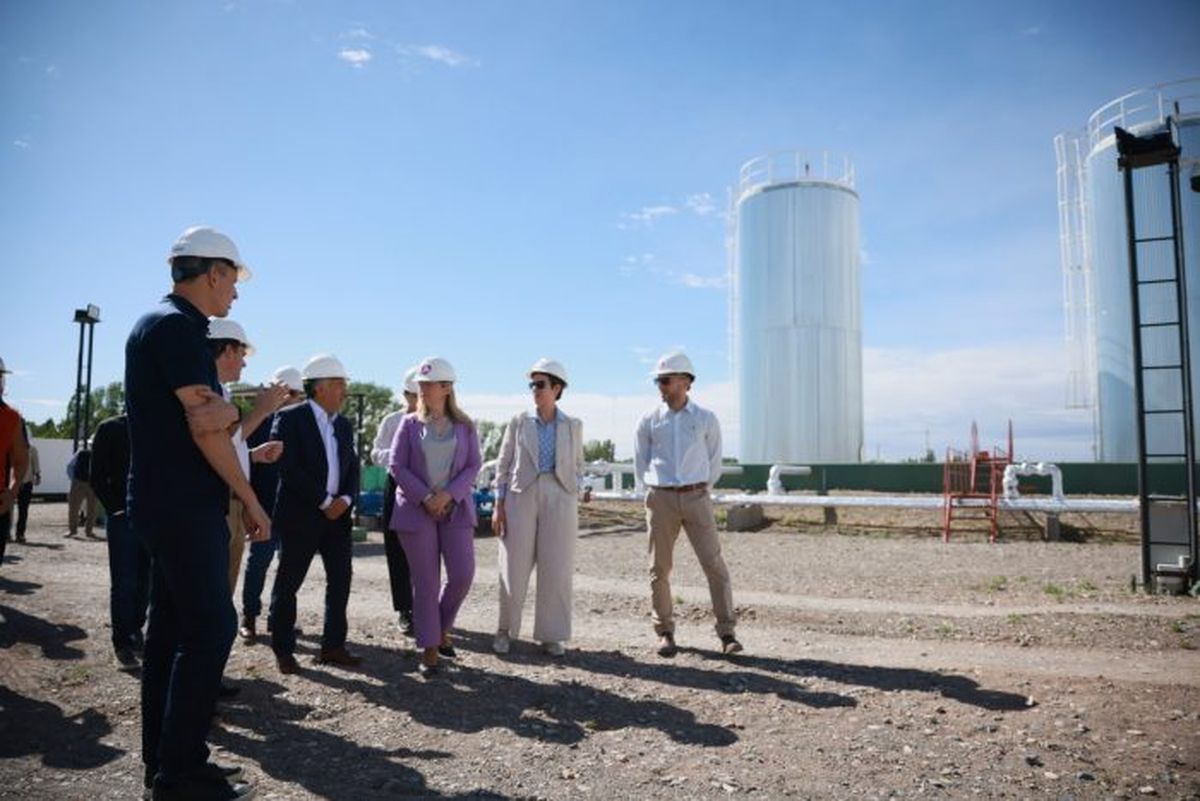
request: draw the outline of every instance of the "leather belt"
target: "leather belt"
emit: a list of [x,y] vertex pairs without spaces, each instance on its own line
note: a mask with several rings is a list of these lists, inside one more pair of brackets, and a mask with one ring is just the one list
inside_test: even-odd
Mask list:
[[676,492],[687,492],[708,487],[706,482],[700,482],[691,484],[676,486],[655,486],[654,489],[663,491]]

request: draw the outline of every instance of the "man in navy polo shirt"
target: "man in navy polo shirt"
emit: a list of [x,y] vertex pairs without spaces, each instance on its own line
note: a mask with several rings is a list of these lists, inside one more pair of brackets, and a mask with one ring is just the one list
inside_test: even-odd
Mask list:
[[228,575],[228,530],[225,518],[230,489],[244,502],[247,535],[253,542],[268,537],[271,524],[240,467],[228,430],[238,421],[237,408],[222,399],[214,362],[206,341],[209,316],[225,317],[237,295],[236,282],[250,277],[232,240],[212,228],[187,229],[170,250],[173,291],[136,323],[126,343],[125,385],[131,456],[127,511],[132,527],[152,556],[151,605],[142,676],[143,760],[146,766],[146,786],[155,801],[179,799],[247,799],[254,793],[251,785],[231,782],[240,775],[240,768],[224,768],[208,762],[207,734],[217,698],[219,683],[236,631],[236,613],[231,602]]

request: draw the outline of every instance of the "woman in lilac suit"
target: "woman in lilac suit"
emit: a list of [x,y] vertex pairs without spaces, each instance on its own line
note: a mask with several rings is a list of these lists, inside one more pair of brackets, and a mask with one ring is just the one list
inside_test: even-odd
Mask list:
[[[474,530],[477,520],[473,497],[474,483],[481,466],[480,446],[473,423],[456,405],[453,384],[457,377],[452,366],[444,359],[430,356],[418,365],[419,400],[416,413],[405,415],[393,439],[389,472],[396,483],[395,504],[389,528],[397,534],[410,566],[416,643],[422,650],[419,672],[427,679],[437,671],[439,656],[454,657],[450,633],[455,617],[470,588],[474,573]],[[440,587],[440,564],[444,560],[447,583]]]

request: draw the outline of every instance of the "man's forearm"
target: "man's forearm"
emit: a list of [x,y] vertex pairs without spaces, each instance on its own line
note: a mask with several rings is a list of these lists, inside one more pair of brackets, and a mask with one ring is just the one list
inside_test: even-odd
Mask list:
[[211,431],[200,433],[193,432],[193,439],[214,471],[226,482],[236,496],[248,505],[257,505],[257,498],[247,478],[243,472],[231,440],[224,431]]

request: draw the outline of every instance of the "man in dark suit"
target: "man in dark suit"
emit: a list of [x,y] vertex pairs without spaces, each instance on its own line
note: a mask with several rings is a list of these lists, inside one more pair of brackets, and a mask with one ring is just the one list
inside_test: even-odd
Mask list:
[[273,521],[280,538],[279,564],[272,593],[270,620],[272,644],[281,673],[292,674],[300,669],[295,659],[296,596],[315,554],[320,553],[327,579],[322,647],[316,662],[350,666],[358,665],[362,660],[346,650],[347,621],[346,610],[351,584],[351,509],[359,491],[360,467],[349,420],[338,414],[346,397],[348,376],[340,361],[329,354],[312,357],[302,371],[307,402],[277,412],[270,437],[284,442]]

